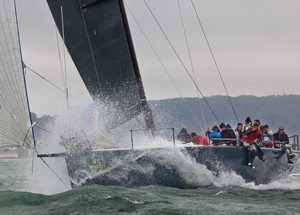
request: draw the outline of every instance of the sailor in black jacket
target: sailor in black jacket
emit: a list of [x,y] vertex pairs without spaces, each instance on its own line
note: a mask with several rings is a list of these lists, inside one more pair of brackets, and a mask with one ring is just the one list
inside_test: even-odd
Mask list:
[[274,148],[282,148],[282,149],[287,155],[288,163],[294,163],[290,160],[295,157],[295,154],[292,153],[290,148],[285,146],[287,145],[285,144],[289,144],[289,140],[288,136],[284,131],[284,126],[279,126],[278,130],[279,131],[273,134]]

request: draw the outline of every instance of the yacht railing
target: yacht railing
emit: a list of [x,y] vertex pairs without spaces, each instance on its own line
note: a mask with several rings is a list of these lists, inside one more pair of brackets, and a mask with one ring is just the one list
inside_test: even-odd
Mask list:
[[[172,140],[175,147],[175,128],[157,128],[159,129],[154,129],[154,134],[157,131],[171,130],[172,132]],[[134,149],[134,145],[133,132],[147,131],[147,129],[138,129],[134,130],[130,130],[131,142],[131,146],[132,150]]]
[[238,141],[242,141],[240,139],[236,138],[211,138],[209,139],[209,143],[210,145],[227,144],[234,144],[239,145],[235,143],[238,143]]
[[[212,145],[215,140],[215,142],[218,141],[220,145],[221,144],[227,144],[225,143],[231,144],[236,142],[237,144],[236,143],[237,147],[239,144],[237,143],[241,142],[245,142],[244,141],[238,138],[210,138],[209,140],[209,144]],[[294,135],[289,137],[289,145],[293,148],[291,149],[299,151],[300,149],[299,139],[298,135]],[[156,131],[171,130],[172,134],[172,141],[175,147],[175,128],[161,128],[159,129],[155,129],[154,132]],[[131,148],[134,149],[134,144],[133,133],[136,132],[140,131],[144,131],[147,129],[137,129],[135,130],[130,130],[131,136]],[[271,141],[274,143],[277,141]]]
[[298,135],[292,135],[294,136],[290,136],[289,139],[290,140],[289,143],[291,146],[293,150],[295,150],[299,151],[300,147],[299,144],[299,140]]
[[[286,145],[289,146],[294,150],[300,151],[299,150],[300,148],[299,139],[298,135],[294,135],[289,137],[289,144]],[[213,142],[213,141],[217,141],[221,143],[221,144],[225,144],[226,142],[228,143],[236,141],[244,142],[248,142],[237,138],[210,138],[212,139],[208,139],[210,140],[210,144],[214,143]],[[271,139],[271,142],[276,143],[284,144],[283,143],[285,142],[276,141],[272,141]]]

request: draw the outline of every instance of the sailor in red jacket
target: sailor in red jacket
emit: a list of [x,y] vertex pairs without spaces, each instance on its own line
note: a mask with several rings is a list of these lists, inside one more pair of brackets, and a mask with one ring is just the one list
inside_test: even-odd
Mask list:
[[261,132],[258,128],[259,126],[258,124],[254,123],[254,125],[246,130],[242,138],[242,140],[243,140],[250,143],[256,142],[258,137],[260,136]]
[[242,138],[242,140],[247,149],[247,156],[248,166],[254,168],[253,166],[253,162],[255,158],[255,157],[257,154],[260,160],[264,161],[263,154],[262,150],[259,147],[256,143],[257,143],[257,138],[260,136],[261,132],[259,128],[259,124],[255,123],[254,124],[254,125],[245,131],[244,135]]
[[209,143],[208,140],[204,137],[195,133],[194,131],[192,134],[191,132],[191,136],[192,142],[196,145],[202,145],[206,146],[210,144]]

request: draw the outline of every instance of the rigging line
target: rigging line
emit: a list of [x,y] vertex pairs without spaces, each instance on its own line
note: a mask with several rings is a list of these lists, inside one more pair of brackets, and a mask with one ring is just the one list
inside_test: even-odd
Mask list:
[[168,76],[179,94],[182,98],[184,102],[185,105],[189,111],[192,115],[196,122],[199,128],[204,132],[205,132],[202,128],[192,110],[188,104],[187,104],[186,100],[183,96],[180,90],[176,84],[176,83],[172,77],[164,64],[162,60],[155,49],[151,42],[147,36],[145,32],[141,26],[138,21],[129,7],[125,1],[125,4],[127,8],[131,14],[136,23],[143,34],[144,36],[151,48],[154,53],[163,67],[165,71]]
[[[28,132],[29,134],[30,130],[33,130],[34,125],[35,127],[36,122],[32,123],[32,124],[27,131],[24,138],[23,142],[23,146],[25,146],[25,143],[28,136]],[[33,138],[34,144],[35,146],[35,139],[33,135],[34,140]]]
[[33,73],[46,81],[57,89],[64,93],[65,93],[65,90],[64,90],[60,88],[56,85],[48,80],[44,77],[29,67],[23,63],[25,70],[26,68],[30,71],[33,72]]
[[[65,84],[65,93],[67,105],[68,110],[69,108],[69,100],[67,78],[66,60],[66,58],[65,45],[63,47],[64,64],[64,68]],[[64,44],[65,44],[65,38],[64,23],[63,8],[61,5],[61,13],[62,29],[63,40]]]
[[191,0],[191,2],[197,17],[199,23],[204,36],[208,47],[214,62],[216,68],[218,72],[220,78],[222,82],[223,86],[225,90],[230,103],[232,109],[234,113],[235,117],[238,123],[239,121],[236,112],[230,97],[226,86],[223,78],[217,63],[211,47],[205,32],[199,16],[194,4],[193,0]]
[[[185,38],[185,40],[188,52],[190,64],[192,69],[193,77],[196,83],[197,83],[197,81],[195,73],[194,65],[192,59],[190,48],[187,35],[186,30],[184,23],[184,21],[180,4],[180,0],[177,0],[180,16],[183,30]],[[205,118],[202,105],[201,103],[200,96],[199,92],[197,90],[197,95],[201,112],[203,120],[203,122],[205,130],[207,130],[207,127]]]
[[63,85],[65,88],[66,84],[64,78],[64,76],[62,62],[60,50],[58,35],[58,31],[57,27],[55,31],[56,35],[56,39],[57,43],[58,54],[60,65],[61,72],[62,76]]
[[80,9],[83,22],[87,38],[92,59],[94,68],[95,70],[96,75],[99,86],[100,87],[101,87],[100,80],[98,74],[98,70],[96,64],[95,58],[93,52],[91,43],[89,35],[87,29],[87,27],[83,12],[82,7],[83,7],[81,1],[82,0],[79,0]]
[[[42,157],[39,157],[43,162],[52,172],[65,186],[67,189],[71,189],[62,179],[59,175],[58,177],[58,175],[49,165]],[[37,154],[38,155],[39,155],[36,149],[35,150]]]
[[[67,82],[66,67],[66,62],[65,51],[65,47],[63,44],[63,54],[64,60],[63,58],[64,62],[62,63],[64,63],[64,67],[63,71],[64,73],[65,87],[67,90]],[[63,8],[61,5],[61,20],[62,24],[61,22],[62,26],[62,38],[65,45],[65,38],[64,23],[64,19]]]
[[176,55],[179,60],[183,66],[186,72],[195,86],[196,88],[199,92],[206,103],[208,107],[217,121],[219,121],[219,120],[214,111],[213,111],[206,98],[203,94],[195,81],[186,67],[179,55],[172,44],[164,31],[158,21],[150,8],[146,2],[146,0],[143,0],[143,1],[151,14],[157,24],[164,35],[166,39]]
[[54,133],[48,130],[37,125],[35,125],[35,128],[37,128],[41,130],[51,134],[57,136],[61,137],[61,135]]

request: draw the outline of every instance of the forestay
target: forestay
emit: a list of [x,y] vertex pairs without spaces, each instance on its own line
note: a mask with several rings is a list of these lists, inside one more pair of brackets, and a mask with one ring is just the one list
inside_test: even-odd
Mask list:
[[14,0],[1,0],[0,3],[0,147],[11,146],[20,146],[33,147],[33,134],[31,130],[31,123],[26,90],[26,86],[22,62],[20,48],[18,33],[18,29],[15,8],[15,4]]

